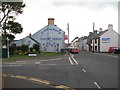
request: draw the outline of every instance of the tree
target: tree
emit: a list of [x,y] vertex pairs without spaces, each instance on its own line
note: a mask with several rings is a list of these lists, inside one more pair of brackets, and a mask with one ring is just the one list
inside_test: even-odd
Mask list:
[[15,17],[20,14],[22,14],[23,10],[23,9],[25,6],[26,5],[22,2],[2,2],[2,8],[0,9],[1,15],[0,24],[2,28],[1,32],[2,38],[2,44],[5,45],[6,45],[7,38],[9,38],[10,41],[14,40],[16,34],[21,33],[23,29],[21,25],[22,24],[20,24],[17,22],[15,22],[16,17],[15,19]]

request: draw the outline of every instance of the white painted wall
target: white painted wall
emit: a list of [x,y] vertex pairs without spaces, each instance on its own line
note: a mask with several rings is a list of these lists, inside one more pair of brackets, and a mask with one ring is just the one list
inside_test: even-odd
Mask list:
[[[64,34],[66,33],[55,25],[48,25],[46,26],[34,34],[30,36],[41,44],[41,51],[48,52],[56,52],[58,48],[59,52],[60,52],[61,49],[64,48]],[[26,37],[20,40],[15,42],[17,46],[21,46],[22,44],[29,45],[29,47],[32,47],[35,42],[28,37]],[[51,39],[48,39],[49,38]]]
[[[118,33],[117,33],[113,30],[109,29],[111,30],[109,30],[102,35],[100,37],[100,51],[103,52],[108,52],[109,47],[118,47]],[[109,42],[108,43],[104,43],[102,42],[102,38],[110,38]]]
[[83,42],[83,50],[87,51],[87,39],[84,39]]

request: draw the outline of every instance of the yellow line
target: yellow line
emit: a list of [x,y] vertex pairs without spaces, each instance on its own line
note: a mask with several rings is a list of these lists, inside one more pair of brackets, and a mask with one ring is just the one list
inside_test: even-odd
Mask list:
[[8,75],[4,74],[2,75],[5,77],[10,77],[22,79],[30,81],[36,82],[40,84],[44,84],[49,85],[54,88],[60,88],[64,90],[76,90],[72,88],[64,85],[57,85],[47,80],[40,79],[32,77],[21,76],[19,75],[7,74]]

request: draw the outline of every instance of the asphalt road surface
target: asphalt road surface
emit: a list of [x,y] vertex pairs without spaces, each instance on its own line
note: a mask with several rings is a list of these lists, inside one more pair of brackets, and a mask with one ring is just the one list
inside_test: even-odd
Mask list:
[[70,90],[80,88],[96,88],[100,89],[105,88],[118,88],[118,58],[116,57],[109,56],[97,54],[89,52],[80,52],[79,54],[71,55],[63,55],[59,57],[51,59],[43,59],[31,60],[12,62],[7,62],[2,65],[3,73],[3,87],[6,88],[50,88],[57,88],[55,89],[61,88],[65,90],[67,90],[68,87],[69,89]]

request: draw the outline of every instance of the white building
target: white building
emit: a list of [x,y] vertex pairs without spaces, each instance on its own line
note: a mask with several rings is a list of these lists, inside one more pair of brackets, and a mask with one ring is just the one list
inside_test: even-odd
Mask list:
[[79,50],[82,51],[83,49],[83,37],[80,37],[78,41],[79,45]]
[[75,49],[79,49],[79,38],[77,36],[76,38],[72,40],[70,47],[74,48]]
[[90,45],[94,48],[92,48],[93,50],[91,51],[100,52],[108,52],[110,46],[111,47],[118,47],[118,40],[119,34],[113,30],[113,25],[109,24],[108,27],[108,29],[104,31],[99,32],[95,37],[94,35],[94,38],[92,40],[92,44]]
[[22,44],[29,45],[29,47],[30,47],[34,46],[32,45],[36,43],[40,45],[40,50],[43,52],[60,52],[61,49],[64,48],[64,38],[65,32],[58,27],[56,27],[58,26],[54,24],[54,18],[49,18],[48,21],[48,25],[43,28],[34,34],[26,37],[20,40],[14,42],[14,44],[18,45],[16,46],[21,46]]
[[85,36],[83,38],[83,49],[84,51],[88,51],[87,38],[89,37]]

